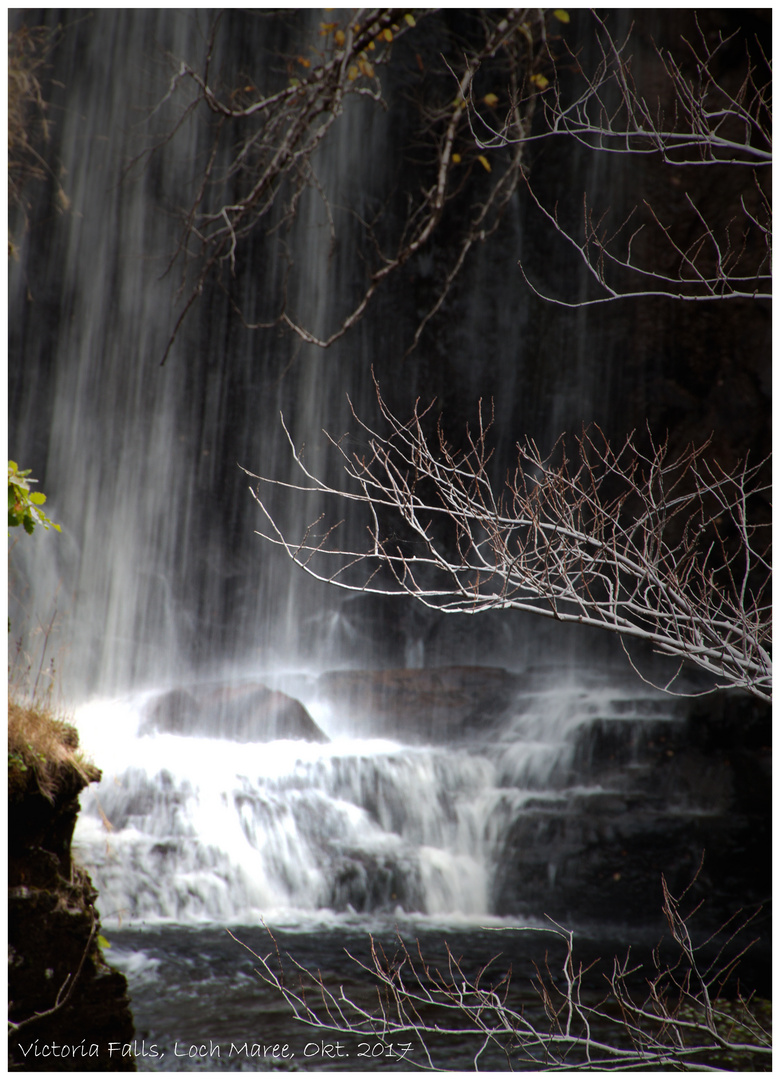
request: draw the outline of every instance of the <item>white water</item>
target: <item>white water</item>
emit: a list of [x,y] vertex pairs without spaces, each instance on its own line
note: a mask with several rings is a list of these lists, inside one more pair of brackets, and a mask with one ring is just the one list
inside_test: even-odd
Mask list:
[[[565,688],[526,696],[497,736],[476,732],[467,745],[415,746],[341,733],[326,744],[289,740],[240,744],[220,738],[166,734],[137,735],[154,692],[90,703],[76,715],[83,747],[101,766],[104,780],[84,793],[76,836],[77,849],[100,891],[102,917],[106,924],[296,922],[354,913],[480,919],[491,915],[491,881],[507,830],[532,800],[561,800],[571,793],[566,774],[578,729],[597,716],[617,715],[614,694]],[[305,702],[324,732],[343,730],[344,721],[315,700]]]
[[[282,410],[297,439],[315,442],[323,427],[342,429],[348,415],[347,392],[358,403],[370,381],[372,347],[356,339],[348,354],[328,356],[296,339],[244,332],[230,305],[208,301],[187,321],[164,367],[159,363],[180,307],[177,272],[163,273],[178,242],[177,207],[186,203],[209,138],[207,119],[187,125],[170,144],[165,137],[189,99],[186,90],[158,110],[172,75],[170,56],[198,61],[214,12],[164,9],[98,12],[70,20],[54,55],[52,169],[66,178],[70,213],[37,210],[44,226],[20,231],[20,257],[10,266],[14,371],[26,371],[11,411],[13,455],[40,483],[61,535],[35,534],[13,554],[12,649],[19,638],[37,665],[47,626],[44,668],[55,667],[58,685],[70,700],[130,690],[237,656],[242,660],[295,655],[307,626],[317,648],[330,640],[317,628],[329,610],[305,579],[253,534],[262,522],[239,465],[283,478],[293,465],[279,416]],[[260,296],[268,306],[264,320],[277,315],[283,283],[292,313],[315,332],[328,334],[352,306],[352,259],[333,259],[323,200],[315,189],[302,199],[296,228],[258,243],[239,289],[244,298]],[[316,166],[338,218],[345,186],[367,193],[386,183],[382,157],[384,113],[359,101],[344,113]],[[228,71],[238,62],[230,50],[251,39],[257,85],[278,75],[263,13],[226,13],[223,22],[241,26],[219,36],[214,69]],[[283,54],[303,52],[317,32],[319,14],[303,12],[290,23]],[[317,508],[285,498],[292,532],[304,527]],[[129,164],[158,142],[163,146],[152,170],[127,173]],[[291,252],[301,273],[285,284]],[[354,248],[347,230],[342,240],[348,253]]]
[[[379,423],[372,371],[398,416],[408,416],[416,400],[437,397],[459,439],[479,400],[496,399],[496,461],[513,462],[515,441],[528,432],[550,447],[565,426],[601,418],[602,403],[621,390],[613,377],[625,367],[622,335],[619,364],[607,371],[600,322],[584,333],[580,311],[574,328],[559,311],[544,332],[544,350],[529,333],[532,303],[517,269],[527,226],[521,198],[513,201],[500,230],[501,243],[467,261],[462,285],[428,344],[403,359],[419,318],[437,294],[449,259],[446,235],[410,263],[347,336],[323,353],[292,335],[245,331],[221,289],[211,282],[183,326],[164,367],[159,363],[189,287],[179,296],[179,272],[164,273],[180,239],[177,210],[186,211],[212,144],[208,111],[197,112],[168,140],[192,97],[183,85],[169,97],[170,78],[182,59],[199,67],[214,16],[209,10],[138,9],[43,13],[51,25],[64,24],[50,59],[51,166],[66,190],[71,211],[52,205],[53,185],[31,186],[31,227],[18,230],[19,257],[9,262],[11,454],[39,480],[61,535],[38,533],[17,546],[11,565],[11,644],[56,673],[56,684],[69,700],[125,692],[226,664],[408,664],[498,662],[486,639],[500,637],[513,664],[535,650],[544,631],[525,631],[504,611],[499,630],[484,618],[478,630],[444,628],[421,608],[382,608],[368,598],[320,587],[254,534],[264,523],[239,465],[283,482],[300,483],[278,415],[283,412],[297,447],[305,443],[308,466],[338,488],[344,473],[322,430],[360,440],[347,398],[370,428]],[[283,309],[313,332],[327,336],[356,305],[377,252],[357,220],[372,222],[385,205],[405,213],[404,188],[430,182],[416,168],[415,112],[405,86],[386,79],[390,113],[354,95],[316,154],[317,184],[302,197],[293,227],[258,232],[231,285],[251,322],[272,322]],[[249,9],[224,11],[211,70],[222,87],[247,70],[256,86],[275,90],[285,78],[281,57],[302,54],[319,39],[318,10],[273,16]],[[271,507],[292,537],[301,537],[323,509],[317,499],[285,488]],[[365,522],[349,513],[345,527],[362,541]],[[341,239],[332,244],[322,187]],[[160,149],[147,170],[139,165],[154,144]],[[214,191],[215,206],[232,197],[230,188]],[[556,627],[555,650],[565,649],[566,636]],[[449,41],[446,18],[435,32]]]

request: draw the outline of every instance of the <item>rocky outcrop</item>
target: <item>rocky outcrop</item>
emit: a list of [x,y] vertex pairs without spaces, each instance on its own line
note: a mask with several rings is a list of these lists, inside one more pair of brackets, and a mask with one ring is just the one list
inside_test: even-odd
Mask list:
[[[651,697],[604,702],[604,714],[587,715],[565,731],[546,779],[514,773],[513,753],[502,773],[501,751],[545,736],[537,727],[524,734],[523,717],[533,694],[534,674],[516,675],[497,668],[445,667],[433,669],[349,670],[323,674],[316,688],[352,733],[398,739],[408,744],[478,745],[495,741],[500,785],[511,795],[495,811],[507,824],[495,853],[490,905],[493,912],[508,918],[547,914],[566,926],[646,928],[651,935],[663,928],[661,874],[677,897],[697,878],[686,899],[689,910],[702,901],[696,925],[712,934],[738,912],[765,908],[752,925],[762,942],[750,954],[758,956],[770,941],[767,903],[771,896],[771,733],[769,708],[747,695],[723,690],[693,699]],[[399,898],[403,891],[389,876],[388,868],[346,856],[334,883],[333,907],[346,897],[360,911],[380,894]],[[589,684],[598,685],[598,673],[589,673]],[[413,890],[402,902],[418,903]]]
[[138,734],[169,733],[186,736],[206,736],[240,742],[269,742],[280,739],[302,740],[323,743],[329,741],[300,702],[296,699],[259,683],[231,686],[204,687],[193,690],[178,688],[167,692],[150,703]]
[[397,737],[413,744],[438,743],[465,740],[475,733],[484,738],[485,732],[500,724],[522,687],[522,678],[501,668],[470,666],[448,666],[425,669],[351,670],[327,672],[317,681],[317,691],[337,713],[348,718],[361,736]]
[[505,836],[498,863],[494,900],[496,913],[509,915],[526,910],[542,911],[564,924],[601,923],[615,925],[657,923],[660,916],[662,873],[675,896],[680,894],[702,868],[686,902],[691,909],[702,900],[697,923],[713,932],[740,909],[748,910],[766,903],[771,895],[771,735],[769,707],[746,695],[724,691],[693,700],[676,720],[634,720],[630,723],[598,718],[575,733],[565,792],[543,793],[525,806]]
[[79,809],[78,794],[87,783],[100,777],[99,771],[91,767],[76,769],[63,762],[50,777],[50,799],[42,795],[33,769],[25,768],[9,778],[9,1014],[12,1027],[9,1038],[9,1066],[14,1071],[133,1071],[136,1064],[131,1052],[134,1032],[125,976],[107,965],[100,946],[100,922],[95,906],[97,894],[86,872],[72,862],[71,840]]

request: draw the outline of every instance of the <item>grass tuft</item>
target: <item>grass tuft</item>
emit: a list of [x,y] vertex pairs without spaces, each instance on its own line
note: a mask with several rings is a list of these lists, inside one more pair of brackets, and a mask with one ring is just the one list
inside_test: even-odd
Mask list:
[[100,772],[78,749],[78,734],[76,729],[47,705],[25,703],[8,698],[8,783],[9,799],[19,798],[35,784],[42,795],[52,803],[63,788],[71,787],[74,774],[85,784],[99,779]]

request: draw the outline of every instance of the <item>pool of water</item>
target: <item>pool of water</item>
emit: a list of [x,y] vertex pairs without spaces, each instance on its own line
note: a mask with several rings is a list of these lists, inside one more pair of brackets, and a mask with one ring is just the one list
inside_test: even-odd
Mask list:
[[[287,986],[298,986],[294,962],[321,974],[326,987],[372,1013],[377,1013],[377,983],[359,964],[370,962],[372,940],[390,960],[401,957],[401,940],[417,962],[421,954],[430,966],[448,975],[448,948],[468,978],[492,959],[485,981],[497,983],[511,970],[508,1001],[522,1008],[527,1019],[545,1031],[549,1026],[533,981],[545,963],[560,981],[565,950],[560,941],[544,931],[432,925],[376,923],[371,926],[342,922],[305,928],[232,927],[230,931],[217,927],[166,926],[110,931],[109,960],[127,974],[136,1026],[136,1052],[139,1071],[412,1070],[426,1059],[419,1040],[412,1035],[388,1035],[380,1030],[344,1034],[312,1028],[295,1018],[280,992],[265,984],[256,971],[259,963],[249,950],[271,959],[275,971],[283,964]],[[484,1038],[459,1031],[463,1018],[425,1017],[456,1030],[425,1038],[434,1065],[449,1070],[472,1070],[478,1053],[480,1071],[535,1067],[534,1063],[511,1054],[511,1038],[481,1050]],[[625,954],[626,944],[583,938],[576,946],[586,964],[600,955],[610,962],[616,951]],[[594,987],[603,976],[595,974]]]

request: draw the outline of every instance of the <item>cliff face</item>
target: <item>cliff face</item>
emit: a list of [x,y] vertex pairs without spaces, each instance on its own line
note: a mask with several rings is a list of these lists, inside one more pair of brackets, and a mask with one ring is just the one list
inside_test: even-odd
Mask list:
[[676,719],[637,718],[633,723],[597,718],[574,741],[568,799],[555,801],[539,799],[533,813],[520,815],[506,836],[494,902],[501,915],[532,904],[565,926],[588,924],[656,928],[660,917],[662,873],[675,897],[685,894],[688,912],[699,906],[691,927],[704,936],[715,935],[730,919],[733,932],[743,917],[755,915],[744,940],[757,939],[739,970],[767,994],[771,969],[771,709],[765,703],[735,691],[719,691],[685,703]]
[[90,781],[100,779],[99,769],[73,763],[76,733],[62,724],[68,746],[59,761],[47,760],[46,795],[42,794],[39,774],[9,750],[9,1021],[9,1065],[12,1070],[37,1071],[130,1071],[136,1068],[131,1046],[134,1032],[125,977],[106,963],[99,946],[99,919],[94,906],[97,894],[86,872],[72,862],[71,841],[79,809],[78,794]]

